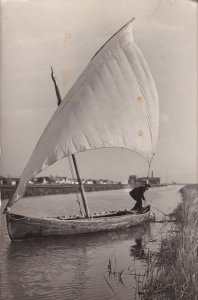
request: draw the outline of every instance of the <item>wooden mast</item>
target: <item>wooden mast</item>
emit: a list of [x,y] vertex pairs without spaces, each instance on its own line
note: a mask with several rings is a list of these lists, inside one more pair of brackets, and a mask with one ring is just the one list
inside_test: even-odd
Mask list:
[[[85,217],[90,217],[90,214],[86,199],[86,196],[82,182],[79,172],[77,164],[75,155],[73,154],[71,154],[74,166],[75,169],[78,182],[83,204],[85,212]],[[57,97],[57,102],[58,106],[60,105],[62,101],[59,90],[58,85],[57,85],[55,77],[54,76],[53,69],[51,66],[51,77],[54,83],[56,95]]]
[[84,186],[83,186],[81,178],[79,172],[77,164],[75,155],[73,154],[72,153],[72,158],[76,173],[79,184],[79,188],[81,193],[82,200],[85,211],[85,215],[87,218],[90,217],[90,214],[86,199],[86,195],[84,190]]

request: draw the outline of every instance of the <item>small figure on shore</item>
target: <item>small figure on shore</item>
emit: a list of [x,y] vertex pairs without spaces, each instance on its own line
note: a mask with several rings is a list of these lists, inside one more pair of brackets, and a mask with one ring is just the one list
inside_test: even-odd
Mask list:
[[135,206],[131,209],[133,210],[137,210],[140,211],[142,208],[142,200],[146,201],[145,200],[145,199],[144,195],[145,191],[149,189],[150,187],[150,185],[148,184],[143,185],[145,186],[140,186],[133,189],[129,192],[130,195],[136,202]]

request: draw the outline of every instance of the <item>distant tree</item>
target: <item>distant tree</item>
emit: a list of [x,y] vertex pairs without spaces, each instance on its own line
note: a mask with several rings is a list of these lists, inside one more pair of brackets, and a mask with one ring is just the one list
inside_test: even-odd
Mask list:
[[37,179],[37,183],[40,184],[44,183],[43,182],[43,177],[38,177]]

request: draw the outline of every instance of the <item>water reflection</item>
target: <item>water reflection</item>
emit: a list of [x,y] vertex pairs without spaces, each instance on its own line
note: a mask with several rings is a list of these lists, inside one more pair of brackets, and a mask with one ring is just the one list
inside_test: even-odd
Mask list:
[[10,242],[7,253],[9,259],[17,256],[21,254],[25,257],[29,257],[30,252],[31,253],[37,256],[39,252],[40,253],[54,249],[54,250],[67,249],[75,248],[76,249],[99,247],[105,244],[106,245],[111,244],[114,242],[132,239],[137,239],[145,235],[149,235],[150,231],[150,222],[122,230],[115,231],[109,232],[102,232],[91,234],[87,234],[71,236],[63,237],[53,237],[28,240],[11,243]]
[[[7,233],[6,221],[4,216],[1,221],[0,250],[0,274],[1,278],[0,283],[0,296],[1,300],[30,300],[51,299],[62,300],[93,299],[95,300],[136,299],[134,289],[137,283],[132,275],[144,273],[146,262],[144,258],[144,253],[151,251],[156,251],[159,247],[162,234],[168,231],[170,226],[160,223],[147,223],[118,232],[114,232],[93,234],[63,238],[49,238],[11,243]],[[181,187],[168,187],[152,189],[148,197],[148,201],[152,203],[166,213],[169,213],[169,208],[173,209],[178,204],[178,189]],[[119,205],[126,203],[127,209],[127,203],[131,204],[128,199],[128,193],[110,191],[112,192],[104,194],[104,199],[102,193],[94,194],[89,194],[94,198],[89,202],[93,212],[99,204],[101,211],[111,210],[112,206],[116,209],[120,209]],[[57,203],[54,198],[44,201],[43,205],[35,199],[31,207],[29,200],[21,204],[23,206],[23,211],[30,211],[32,215],[37,215],[38,209],[40,214],[46,215],[50,215],[53,209],[60,208],[61,213],[65,208],[65,194],[62,200]],[[111,276],[108,276],[108,268],[109,258],[111,261]],[[116,294],[115,296],[105,280],[105,276]],[[161,214],[156,210],[156,217],[161,220]],[[118,273],[114,276],[114,271]]]
[[146,223],[142,225],[143,229],[141,232],[139,230],[139,234],[134,237],[134,239],[133,243],[130,248],[130,256],[134,257],[136,259],[144,259],[147,257],[146,252],[146,248],[147,244],[150,239],[151,233],[151,227],[150,223]]
[[15,299],[40,299],[43,297],[49,299],[93,299],[94,295],[87,295],[87,293],[94,293],[94,288],[97,279],[102,284],[103,294],[106,289],[107,299],[111,299],[112,295],[104,279],[103,275],[108,265],[104,265],[104,258],[108,256],[108,249],[112,249],[127,242],[128,252],[130,249],[131,240],[138,240],[141,236],[149,234],[150,228],[149,223],[120,231],[94,234],[88,234],[64,238],[49,238],[24,241],[9,244],[7,251],[6,268],[6,284],[11,297],[6,299],[12,299],[15,295]]
[[136,238],[135,240],[135,244],[130,247],[130,254],[132,257],[133,255],[135,259],[145,259],[146,257],[144,246],[142,244],[142,238]]

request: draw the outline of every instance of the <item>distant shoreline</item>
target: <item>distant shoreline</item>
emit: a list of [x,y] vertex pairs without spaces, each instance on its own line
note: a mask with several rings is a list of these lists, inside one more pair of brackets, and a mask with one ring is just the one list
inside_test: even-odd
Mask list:
[[[30,184],[32,185],[28,185],[25,193],[25,197],[36,196],[50,195],[63,194],[75,193],[79,191],[79,185],[77,184]],[[111,190],[122,189],[124,189],[129,188],[128,184],[84,184],[84,188],[86,192]],[[8,185],[0,185],[1,197],[2,200],[11,198],[16,188],[16,186]]]
[[[49,195],[66,194],[79,192],[79,185],[77,184],[57,184],[51,183],[53,184],[29,184],[26,189],[26,191],[24,197],[28,197],[39,196]],[[128,189],[126,188],[132,189],[132,187],[127,184],[118,183],[116,184],[83,184],[85,191],[85,192],[100,191],[113,190],[124,189]],[[4,184],[0,185],[1,198],[2,200],[9,199],[11,198],[16,188],[16,185]],[[153,187],[162,187],[170,185],[171,184],[162,184],[158,185],[153,185]],[[182,185],[184,184],[180,184],[178,185]]]

